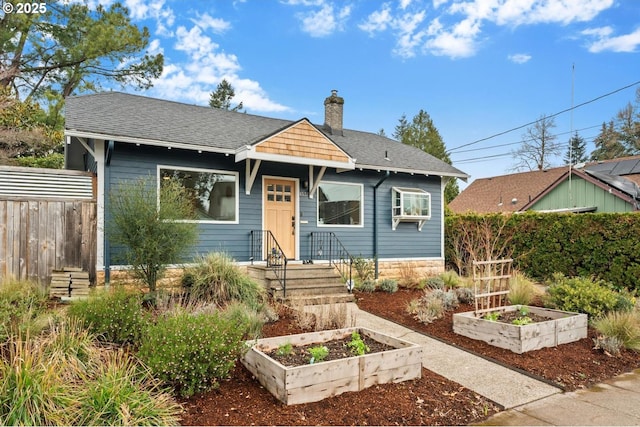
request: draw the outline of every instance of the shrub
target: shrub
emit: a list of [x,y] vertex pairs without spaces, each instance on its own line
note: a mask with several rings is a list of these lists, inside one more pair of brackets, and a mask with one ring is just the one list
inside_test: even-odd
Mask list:
[[179,425],[180,406],[169,393],[161,388],[159,381],[153,378],[150,371],[141,365],[133,358],[121,351],[107,353],[104,363],[98,365],[95,371],[89,373],[83,380],[82,386],[78,388],[74,401],[74,405],[66,409],[75,419],[74,425]]
[[393,293],[397,292],[398,288],[398,283],[396,280],[392,279],[383,279],[379,284],[379,286],[380,290],[389,293]]
[[194,266],[185,269],[182,279],[182,284],[188,291],[190,301],[213,302],[221,306],[233,301],[240,301],[255,310],[260,308],[266,299],[266,292],[263,286],[252,279],[237,266],[232,258],[225,253],[215,252],[199,258]]
[[523,274],[519,272],[515,272],[509,283],[509,288],[508,299],[511,305],[530,305],[536,297],[536,291],[535,284]]
[[358,256],[353,258],[353,267],[356,271],[357,276],[361,282],[369,281],[374,279],[375,270],[374,261],[366,259],[362,256]]
[[640,351],[640,314],[636,311],[612,311],[601,317],[596,319],[592,323],[594,328],[606,338],[615,338],[625,348],[636,351]]
[[107,290],[97,293],[86,299],[74,301],[69,308],[68,313],[69,317],[75,317],[82,321],[85,326],[89,331],[97,336],[100,341],[122,344],[132,344],[138,342],[148,322],[141,303],[142,298],[139,293],[126,290],[121,286],[114,286]]
[[356,290],[360,292],[369,293],[373,293],[376,289],[376,285],[375,281],[371,280],[366,280],[355,284],[357,285],[355,286]]
[[414,317],[419,321],[426,324],[430,323],[442,317],[445,311],[443,305],[442,300],[438,298],[431,296],[422,297],[418,302],[415,312]]
[[185,311],[180,311],[161,317],[148,328],[137,355],[152,371],[155,376],[174,389],[183,396],[187,397],[217,386],[219,380],[227,377],[234,366],[237,358],[245,347],[243,339],[247,331],[244,325],[239,325],[225,318],[218,313],[206,314],[192,314]]
[[21,337],[38,334],[45,326],[47,322],[45,314],[47,295],[43,288],[36,283],[28,281],[8,280],[0,284],[0,343],[6,341],[10,335],[17,334]]
[[473,303],[475,299],[475,294],[474,290],[468,287],[459,287],[454,289],[454,291],[460,303],[469,304]]
[[151,295],[156,292],[157,281],[163,276],[167,265],[179,262],[182,255],[197,239],[197,223],[182,220],[194,217],[193,206],[185,188],[175,179],[161,180],[159,197],[161,201],[159,205],[156,178],[148,177],[133,181],[120,183],[109,195],[111,220],[106,229],[107,234],[114,244],[121,245],[123,261],[132,266],[134,275],[147,286]]
[[548,288],[548,295],[546,299],[546,305],[555,308],[566,311],[579,312],[588,314],[592,319],[599,317],[613,310],[618,302],[618,297],[616,292],[609,288],[605,282],[582,277],[568,278],[561,274],[555,274],[552,282]]
[[456,292],[452,290],[445,291],[440,289],[437,289],[430,292],[430,297],[440,299],[442,303],[444,310],[447,311],[455,309],[459,304],[459,300],[458,300]]

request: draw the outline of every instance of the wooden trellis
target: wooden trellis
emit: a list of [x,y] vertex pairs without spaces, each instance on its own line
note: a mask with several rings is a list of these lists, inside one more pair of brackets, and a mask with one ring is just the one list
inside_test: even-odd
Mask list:
[[473,277],[475,292],[475,315],[479,316],[487,312],[493,311],[500,307],[506,306],[507,296],[509,292],[509,286],[512,275],[512,259],[501,259],[503,260],[473,261]]

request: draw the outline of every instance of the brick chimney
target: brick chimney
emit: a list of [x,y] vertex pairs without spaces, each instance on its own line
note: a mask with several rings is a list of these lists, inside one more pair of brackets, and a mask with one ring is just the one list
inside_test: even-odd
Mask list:
[[343,110],[344,98],[337,96],[337,90],[332,90],[331,96],[327,97],[324,102],[325,108],[325,118],[324,127],[330,134],[343,136]]

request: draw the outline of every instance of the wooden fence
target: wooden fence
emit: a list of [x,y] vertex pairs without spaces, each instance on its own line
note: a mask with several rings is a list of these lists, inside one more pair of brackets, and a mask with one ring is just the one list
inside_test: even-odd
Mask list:
[[[62,197],[44,191],[39,194],[35,192],[23,193],[22,197],[18,194],[0,194],[0,281],[9,278],[37,280],[46,285],[50,283],[52,270],[60,270],[70,267],[81,268],[89,273],[91,282],[95,282],[96,268],[97,208],[94,196],[90,193],[88,199],[86,194],[75,198],[70,195]],[[80,172],[49,170],[40,170],[41,174],[47,175],[51,184],[60,186],[63,181],[59,178],[73,175],[75,180],[81,177],[88,181],[89,188],[92,187],[93,176]],[[26,178],[20,176],[21,183]]]

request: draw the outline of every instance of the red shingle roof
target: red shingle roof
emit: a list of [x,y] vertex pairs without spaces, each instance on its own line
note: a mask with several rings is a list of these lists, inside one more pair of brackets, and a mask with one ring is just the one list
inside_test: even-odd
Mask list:
[[547,188],[563,174],[568,171],[568,167],[564,166],[540,171],[533,171],[486,178],[476,179],[449,204],[449,208],[455,213],[460,214],[470,212],[482,213],[517,212]]

